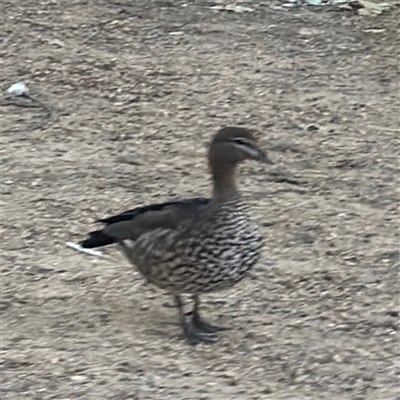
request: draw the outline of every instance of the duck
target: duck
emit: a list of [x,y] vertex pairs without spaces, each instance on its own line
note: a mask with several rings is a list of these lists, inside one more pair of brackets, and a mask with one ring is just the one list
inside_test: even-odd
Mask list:
[[[179,321],[184,336],[189,344],[195,344],[215,341],[219,332],[227,328],[208,323],[200,316],[200,296],[206,293],[215,292],[229,288],[241,281],[258,262],[262,251],[263,241],[258,225],[251,217],[250,206],[238,189],[236,179],[238,165],[247,160],[252,160],[266,164],[273,164],[266,151],[261,148],[253,132],[243,127],[224,127],[215,134],[209,146],[207,158],[212,181],[212,196],[177,200],[137,207],[113,216],[98,220],[104,227],[89,233],[87,238],[80,243],[83,248],[90,249],[117,244],[131,264],[133,264],[146,280],[171,294],[179,311]],[[193,302],[193,309],[189,316],[184,312],[183,295],[190,295]]]

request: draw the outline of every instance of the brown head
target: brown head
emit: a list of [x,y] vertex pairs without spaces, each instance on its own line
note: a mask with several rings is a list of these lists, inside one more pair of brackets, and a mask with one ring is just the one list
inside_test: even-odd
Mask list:
[[254,135],[248,129],[237,127],[226,127],[219,130],[213,139],[210,146],[208,155],[210,168],[214,179],[214,191],[215,196],[228,196],[233,194],[237,191],[235,183],[235,169],[238,164],[246,160],[256,160],[268,164],[272,164],[265,151],[260,148]]

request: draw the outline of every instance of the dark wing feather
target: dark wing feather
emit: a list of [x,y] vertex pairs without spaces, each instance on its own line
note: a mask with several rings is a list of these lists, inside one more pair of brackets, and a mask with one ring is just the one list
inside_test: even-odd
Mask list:
[[168,202],[151,204],[146,206],[140,207],[135,208],[124,212],[118,215],[98,220],[96,221],[103,223],[107,225],[113,224],[117,222],[133,220],[138,215],[146,213],[148,211],[160,211],[168,207],[173,206],[190,209],[209,205],[210,199],[206,198],[194,198],[192,199],[186,199],[178,201],[172,201]]
[[87,248],[91,248],[100,247],[119,242],[125,239],[130,239],[134,240],[144,233],[159,228],[173,229],[183,220],[194,217],[204,211],[210,203],[210,199],[204,198],[195,198],[178,201],[174,201],[149,205],[132,209],[115,216],[99,220],[97,221],[106,224],[106,227],[101,230],[94,231],[89,233],[89,237],[81,243],[82,247]]

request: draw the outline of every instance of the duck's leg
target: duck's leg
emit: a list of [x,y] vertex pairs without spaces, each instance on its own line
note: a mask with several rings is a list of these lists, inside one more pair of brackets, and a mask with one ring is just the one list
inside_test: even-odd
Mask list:
[[218,326],[209,324],[201,319],[199,311],[200,303],[199,295],[195,294],[197,295],[193,295],[194,306],[193,311],[191,323],[197,332],[198,331],[209,334],[211,334],[228,329],[225,327]]
[[186,320],[181,297],[178,295],[175,296],[175,301],[179,309],[179,318],[183,331],[185,337],[188,342],[193,345],[200,343],[207,343],[215,341],[215,337],[206,332],[199,329],[196,326],[193,322],[193,317],[189,323]]

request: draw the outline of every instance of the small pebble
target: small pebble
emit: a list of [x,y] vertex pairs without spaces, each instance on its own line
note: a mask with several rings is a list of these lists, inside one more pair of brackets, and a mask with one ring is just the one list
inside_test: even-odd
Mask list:
[[75,382],[80,383],[82,383],[87,381],[90,379],[87,376],[83,375],[72,375],[70,379]]

